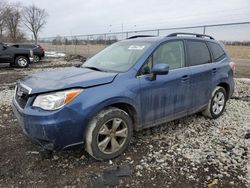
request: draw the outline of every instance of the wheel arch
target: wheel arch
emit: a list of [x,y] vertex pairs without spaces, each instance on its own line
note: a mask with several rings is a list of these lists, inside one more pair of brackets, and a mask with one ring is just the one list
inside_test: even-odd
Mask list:
[[98,113],[99,113],[103,110],[110,107],[114,107],[122,110],[129,114],[129,115],[131,118],[133,125],[133,130],[137,130],[138,129],[139,121],[139,114],[138,110],[136,106],[131,99],[117,98],[113,99],[111,99],[102,103],[98,104],[95,108],[95,110],[90,113],[89,116],[89,123],[93,117],[94,118]]
[[30,63],[29,55],[27,54],[15,54],[14,57],[14,64],[15,62],[17,57],[22,56],[27,58],[28,62],[29,65]]
[[115,103],[108,106],[106,106],[106,108],[111,107],[115,107],[120,109],[126,112],[130,116],[133,123],[133,130],[136,130],[138,126],[138,115],[136,110],[134,106],[128,103],[121,102],[119,103]]
[[19,56],[23,56],[27,58],[29,63],[30,63],[29,59],[29,55],[27,54],[15,54],[14,56],[14,60]]
[[227,101],[229,98],[230,88],[229,84],[225,82],[222,82],[216,86],[224,87],[223,88],[225,89],[226,93],[226,97]]

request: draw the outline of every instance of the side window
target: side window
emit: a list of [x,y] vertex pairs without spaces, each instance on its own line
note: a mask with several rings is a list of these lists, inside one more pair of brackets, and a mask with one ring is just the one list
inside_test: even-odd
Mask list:
[[147,60],[146,62],[143,66],[141,70],[141,75],[143,75],[150,74],[153,66],[153,61],[152,54]]
[[184,51],[183,42],[181,41],[172,41],[174,42],[169,42],[162,45],[154,52],[153,57],[153,64],[158,64],[162,63],[165,64],[169,64],[170,68],[170,70],[173,69],[184,67],[184,58],[185,60]]
[[151,70],[154,64],[169,64],[170,68],[170,70],[173,69],[180,68],[185,66],[185,59],[184,50],[184,46],[182,41],[172,41],[174,42],[169,42],[162,45],[158,48],[157,48],[155,52],[151,55],[143,66],[141,70],[141,75],[150,74],[151,72]]
[[206,44],[204,43],[206,42],[196,41],[187,41],[187,45],[188,59],[189,66],[193,66],[203,64],[210,63],[211,61],[210,54]]
[[221,46],[219,44],[211,42],[208,42],[208,44],[212,52],[214,59],[214,61],[219,61],[225,57],[225,53]]

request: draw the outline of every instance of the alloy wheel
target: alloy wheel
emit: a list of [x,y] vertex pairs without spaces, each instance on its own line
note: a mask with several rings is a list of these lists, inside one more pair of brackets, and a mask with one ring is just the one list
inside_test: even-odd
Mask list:
[[27,59],[23,58],[19,58],[18,61],[18,65],[21,67],[25,67],[28,63]]
[[219,92],[216,93],[213,99],[212,108],[213,113],[217,115],[223,110],[225,103],[225,98],[224,93],[219,91]]
[[126,141],[128,136],[128,127],[126,123],[120,118],[113,118],[103,124],[99,130],[97,140],[97,144],[100,151],[106,154],[112,154],[116,152],[122,148]]

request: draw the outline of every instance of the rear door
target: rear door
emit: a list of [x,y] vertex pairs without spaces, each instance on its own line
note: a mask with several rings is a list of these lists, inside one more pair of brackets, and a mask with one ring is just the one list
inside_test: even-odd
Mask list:
[[187,52],[188,66],[190,67],[191,71],[190,85],[191,89],[191,95],[192,97],[191,102],[191,106],[188,113],[191,114],[201,109],[205,106],[206,106],[208,102],[211,95],[212,83],[212,75],[211,73],[212,69],[211,56],[209,50],[205,41],[199,40],[191,40],[191,39],[185,41]]
[[226,57],[226,54],[224,50],[218,43],[212,42],[207,42],[209,48],[212,53],[213,57],[213,61],[212,66],[213,64],[212,72],[212,76],[213,88],[217,87],[216,86],[221,80],[223,78],[227,80],[228,78],[227,74],[228,75],[233,75],[229,73],[231,70],[231,69],[228,65],[229,61]]
[[[159,123],[159,121],[164,121],[174,119],[177,117],[182,116],[187,114],[187,110],[190,104],[189,85],[190,71],[188,67],[185,67],[185,61],[184,44],[182,40],[176,40],[174,41],[170,41],[161,45],[156,50],[149,58],[141,69],[141,73],[138,77],[140,81],[140,97],[142,120],[142,124],[145,126],[149,126],[153,123]],[[157,75],[156,80],[150,80],[151,70],[153,65],[159,63],[165,63],[170,65],[170,72],[166,75]]]

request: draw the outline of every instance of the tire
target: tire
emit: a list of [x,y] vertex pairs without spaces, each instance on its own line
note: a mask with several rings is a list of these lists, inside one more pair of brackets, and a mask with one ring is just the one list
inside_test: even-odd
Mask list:
[[24,68],[29,66],[29,59],[27,57],[23,56],[17,56],[15,59],[15,65],[20,68]]
[[33,58],[34,60],[33,61],[34,63],[38,63],[40,61],[40,57],[36,55],[34,55]]
[[210,100],[209,101],[207,108],[202,112],[204,116],[214,119],[215,119],[221,116],[225,108],[227,99],[227,95],[225,89],[223,87],[217,86],[212,93],[212,96]]
[[108,160],[116,157],[123,153],[129,144],[133,133],[133,128],[131,119],[129,115],[124,111],[118,108],[111,107],[102,111],[95,117],[91,121],[88,126],[85,137],[85,148],[88,153],[93,157],[98,160]]

